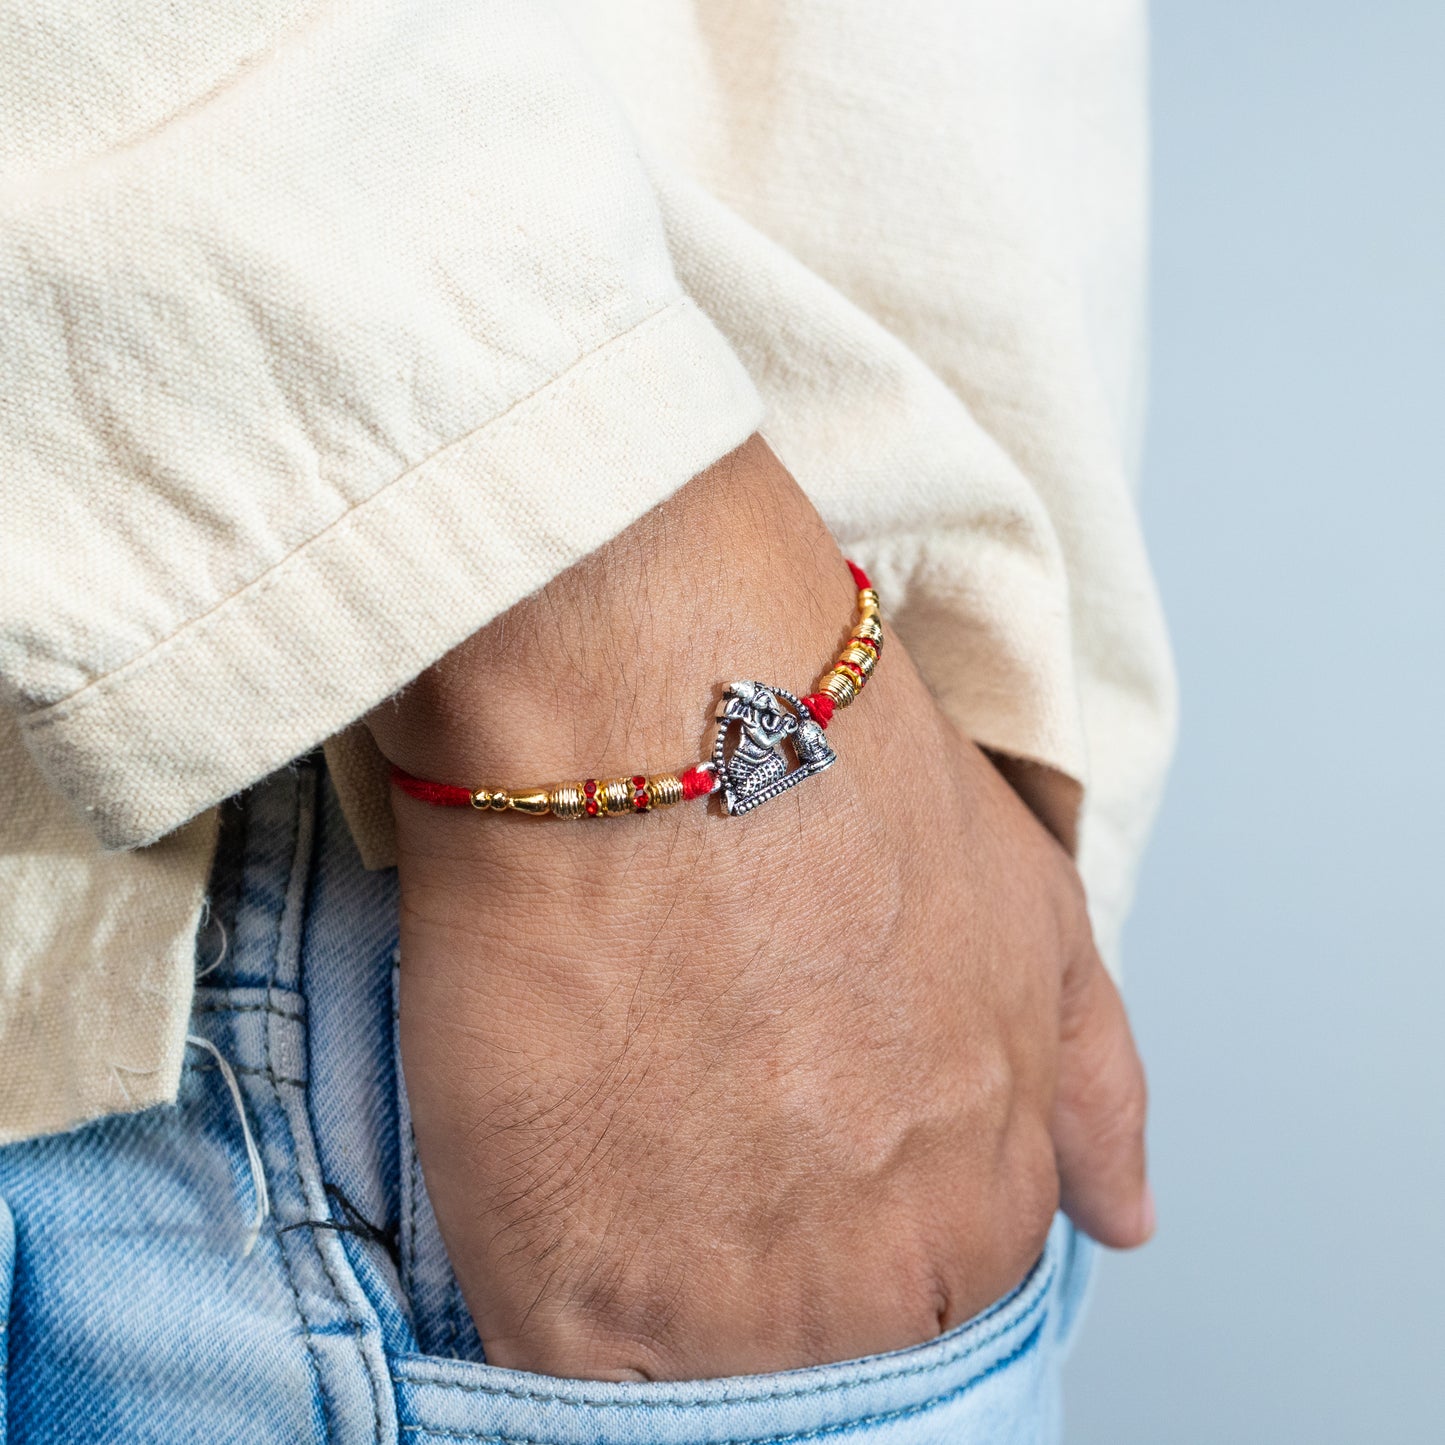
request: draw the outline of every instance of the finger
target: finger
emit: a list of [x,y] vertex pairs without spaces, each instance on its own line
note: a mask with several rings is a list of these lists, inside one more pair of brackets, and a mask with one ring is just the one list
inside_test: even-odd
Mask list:
[[1147,1101],[1145,1076],[1120,996],[1091,942],[1086,942],[1080,957],[1064,979],[1058,1083],[1052,1130],[1059,1166],[1062,1208],[1082,1230],[1103,1244],[1117,1248],[1134,1248],[1149,1240],[1155,1225],[1153,1197],[1147,1182],[1144,1135]]

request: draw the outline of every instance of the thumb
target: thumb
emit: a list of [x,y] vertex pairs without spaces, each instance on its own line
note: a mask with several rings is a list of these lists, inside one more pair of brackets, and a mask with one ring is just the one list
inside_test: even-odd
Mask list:
[[1092,942],[1086,938],[1080,956],[1065,975],[1062,994],[1059,1072],[1052,1127],[1061,1183],[1061,1205],[1076,1225],[1100,1243],[1117,1248],[1134,1248],[1146,1242],[1155,1230],[1154,1201],[1146,1176],[1144,1133],[1147,1104],[1145,1076],[1120,996]]

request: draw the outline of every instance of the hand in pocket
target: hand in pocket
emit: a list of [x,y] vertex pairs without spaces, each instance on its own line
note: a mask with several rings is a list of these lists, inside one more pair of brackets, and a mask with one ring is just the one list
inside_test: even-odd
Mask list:
[[[1020,1281],[1038,1255],[1059,1202],[1103,1243],[1134,1246],[1153,1228],[1143,1158],[1144,1082],[1120,1003],[1095,951],[1072,862],[982,754],[947,723],[895,638],[864,696],[830,728],[840,765],[742,818],[721,819],[700,804],[593,825],[447,811],[396,798],[402,896],[402,1046],[417,1138],[439,1224],[492,1363],[546,1373],[601,1378],[683,1378],[764,1372],[849,1358],[919,1342],[967,1318]],[[724,677],[809,678],[835,649],[853,603],[846,570],[817,516],[762,443],[754,443],[458,650],[372,721],[383,751],[410,772],[453,780],[560,778],[698,756],[697,705]]]

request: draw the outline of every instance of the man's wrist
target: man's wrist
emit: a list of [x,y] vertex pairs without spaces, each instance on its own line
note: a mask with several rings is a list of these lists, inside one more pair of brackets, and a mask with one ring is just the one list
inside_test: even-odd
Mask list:
[[792,680],[805,689],[837,646],[851,615],[853,590],[834,541],[796,484],[760,438],[754,438],[596,552],[485,628],[368,719],[383,753],[407,771],[457,782],[532,784],[590,774],[678,771],[704,756],[711,742],[711,710],[721,684],[736,676]]

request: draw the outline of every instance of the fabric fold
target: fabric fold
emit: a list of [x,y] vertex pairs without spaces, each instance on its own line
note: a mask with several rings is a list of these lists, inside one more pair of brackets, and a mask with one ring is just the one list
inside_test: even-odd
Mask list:
[[721,336],[695,306],[684,300],[655,313],[489,423],[410,468],[252,581],[133,660],[52,706],[21,715],[24,742],[54,787],[84,810],[104,846],[127,847],[148,843],[350,724],[496,615],[593,550],[749,436],[761,419],[755,391]]

